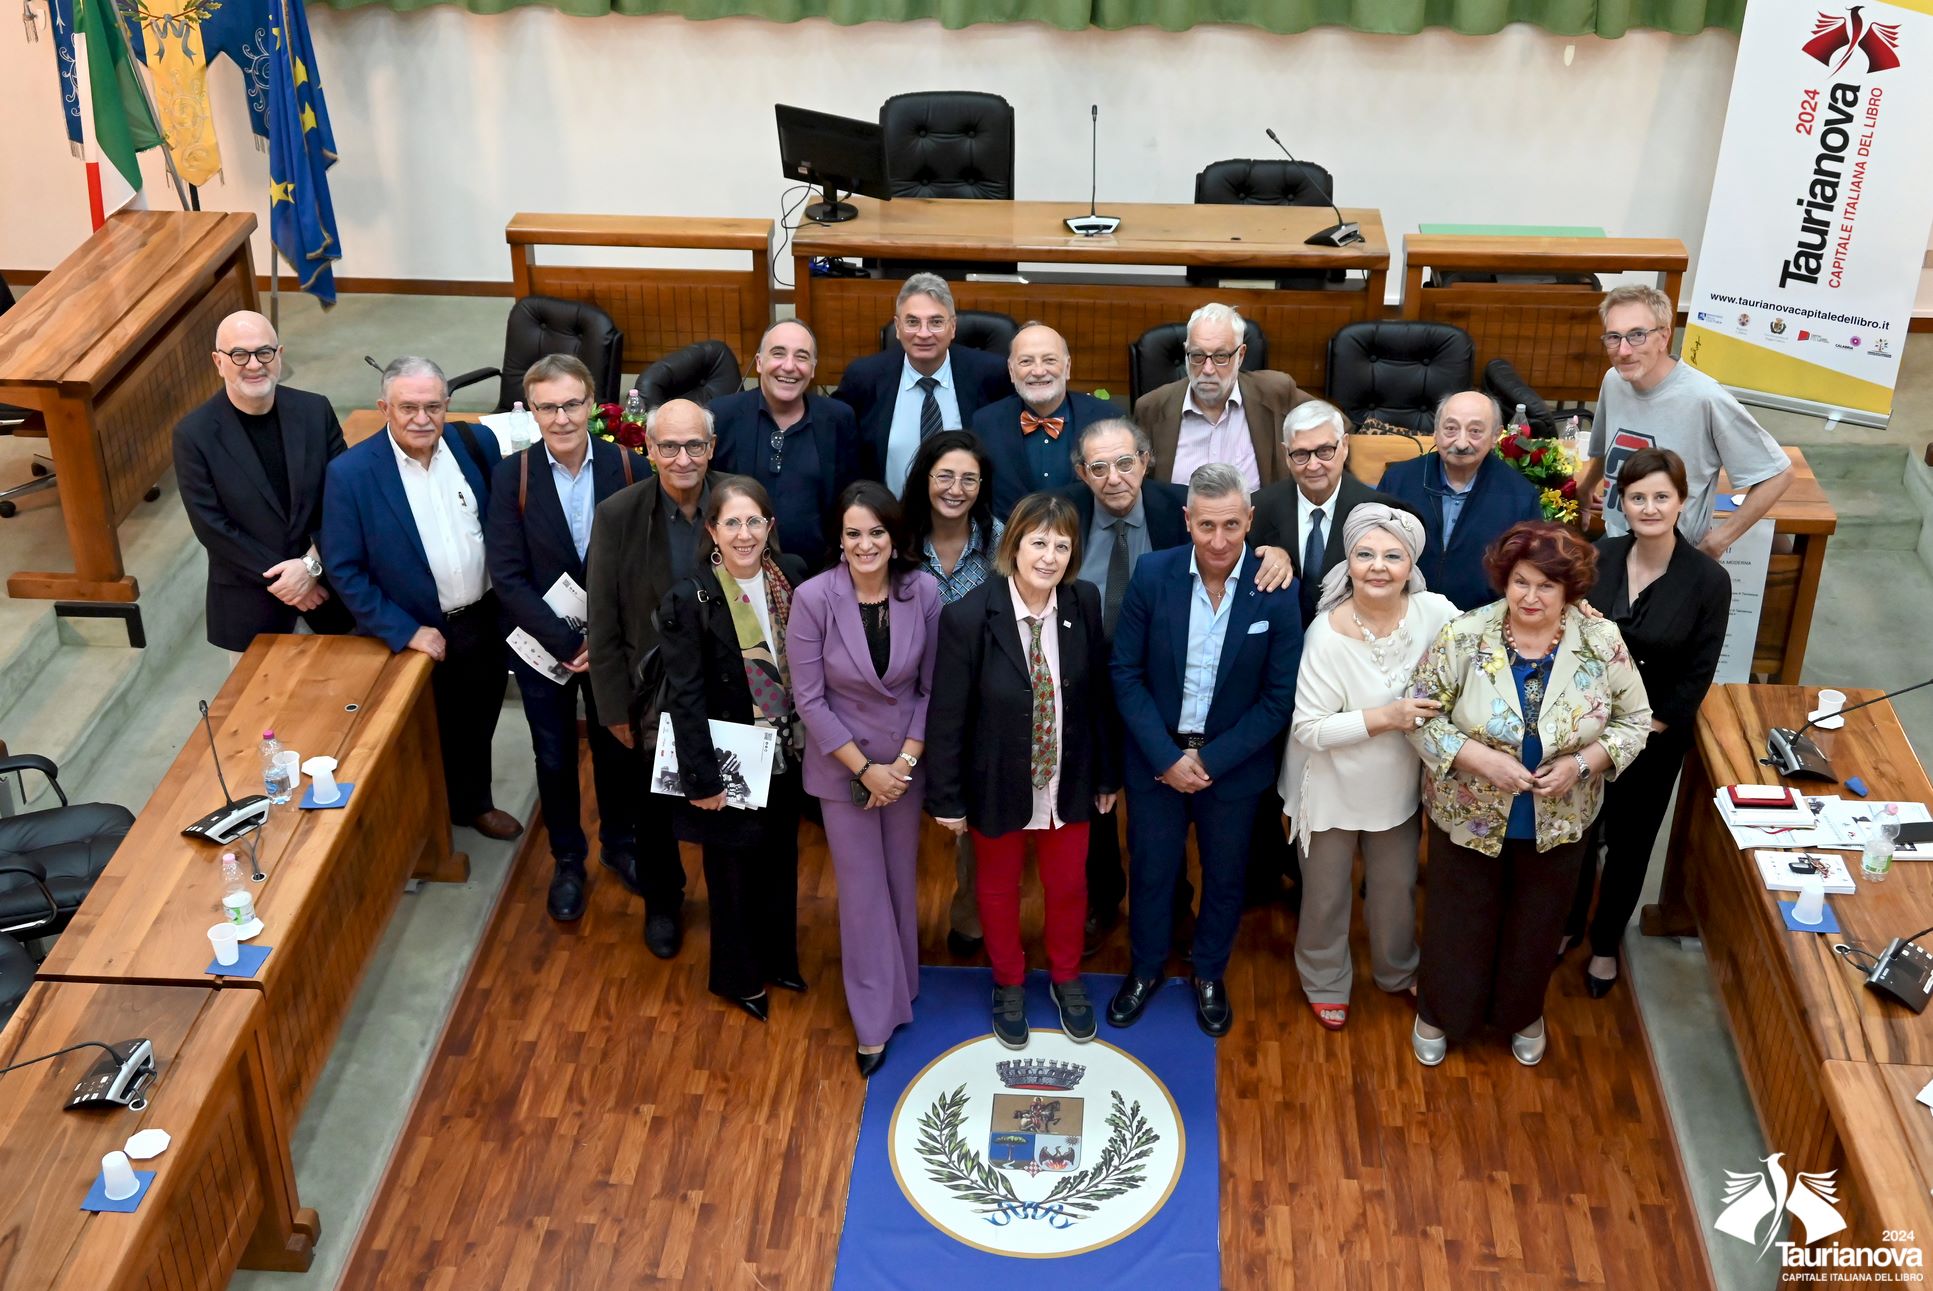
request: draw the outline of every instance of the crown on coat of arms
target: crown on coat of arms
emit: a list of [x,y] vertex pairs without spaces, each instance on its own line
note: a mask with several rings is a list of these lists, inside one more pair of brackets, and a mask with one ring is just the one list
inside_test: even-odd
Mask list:
[[1018,1089],[1063,1091],[1073,1089],[1083,1078],[1087,1070],[1083,1065],[1067,1061],[1043,1059],[1012,1059],[996,1063],[996,1070],[1006,1087]]

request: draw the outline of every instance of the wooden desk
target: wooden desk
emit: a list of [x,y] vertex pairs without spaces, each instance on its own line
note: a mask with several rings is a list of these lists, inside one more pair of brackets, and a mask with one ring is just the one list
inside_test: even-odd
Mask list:
[[1359,222],[1366,241],[1347,248],[1307,247],[1302,239],[1335,221],[1330,213],[1311,208],[1222,205],[1108,204],[1123,223],[1114,237],[1084,238],[1068,233],[1062,220],[1078,211],[1078,203],[908,199],[886,202],[853,198],[859,218],[836,225],[805,224],[793,236],[796,311],[820,337],[817,381],[835,385],[848,362],[879,349],[879,327],[891,320],[900,280],[812,277],[808,261],[819,256],[962,262],[1042,262],[1078,266],[1200,266],[1226,270],[1361,269],[1368,279],[1349,290],[1305,291],[1189,286],[1179,275],[1156,283],[1094,277],[1081,281],[952,283],[957,308],[993,310],[1049,323],[1066,337],[1073,355],[1074,386],[1085,391],[1105,387],[1119,399],[1126,395],[1128,346],[1157,324],[1184,320],[1199,305],[1217,300],[1237,307],[1269,337],[1270,366],[1292,374],[1305,389],[1324,388],[1328,339],[1348,322],[1381,317],[1389,255],[1379,211],[1345,208],[1343,218]]
[[[1842,1215],[1849,1228],[1835,1239],[1838,1244],[1889,1246],[1905,1249],[1933,1247],[1933,1203],[1929,1203],[1929,1187],[1933,1185],[1933,1111],[1915,1101],[1916,1094],[1933,1078],[1933,1066],[1892,1064],[1879,1065],[1835,1060],[1824,1063],[1823,1085],[1833,1124],[1845,1155],[1838,1163]],[[1889,1234],[1911,1234],[1910,1239],[1881,1240]]]
[[132,602],[139,596],[136,581],[125,573],[116,528],[172,465],[172,427],[222,386],[211,357],[216,326],[227,313],[257,306],[249,237],[257,223],[251,214],[143,211],[117,213],[0,319],[0,402],[40,410],[46,423],[74,569],[70,572],[22,571],[9,576],[7,590],[13,597]]
[[[211,705],[223,771],[236,793],[256,792],[261,783],[258,740],[265,726],[305,758],[326,753],[339,759],[338,779],[357,785],[348,804],[339,810],[301,811],[293,805],[273,808],[259,848],[266,881],[252,889],[266,929],[257,940],[275,948],[255,979],[220,979],[221,986],[264,995],[271,1065],[282,1105],[298,1116],[323,1065],[372,950],[410,877],[463,880],[468,858],[453,852],[427,657],[409,650],[395,655],[371,637],[258,636]],[[184,701],[185,746],[40,971],[42,979],[208,986],[208,928],[220,915],[219,848],[182,837],[178,830],[223,800],[205,743]]]
[[[0,1177],[8,1181],[0,1202],[0,1287],[6,1291],[221,1287],[238,1266],[292,1272],[307,1270],[320,1228],[314,1211],[300,1208],[288,1147],[287,1116],[275,1093],[265,1054],[263,997],[257,992],[157,986],[36,982],[0,1037],[0,1066],[85,1040],[150,1039],[159,1067],[145,1110],[62,1111],[76,1081],[105,1055],[88,1048],[0,1078]],[[134,1165],[157,1175],[137,1210],[129,1214],[90,1213],[79,1208],[107,1152],[121,1148],[132,1133],[148,1127],[166,1128],[173,1142],[160,1157]]]
[[[771,317],[770,244],[774,221],[756,219],[519,213],[506,226],[516,296],[537,294],[591,302],[606,311],[624,334],[625,369],[638,372],[666,354],[702,339],[723,339],[747,366]],[[535,258],[539,246],[730,250],[750,253],[749,270],[663,269],[540,265]]]
[[1516,237],[1408,234],[1404,236],[1405,276],[1402,304],[1403,317],[1451,323],[1472,334],[1478,371],[1493,358],[1507,358],[1542,397],[1553,400],[1595,400],[1609,363],[1598,337],[1604,330],[1596,310],[1604,293],[1584,284],[1463,283],[1425,289],[1423,281],[1426,268],[1471,273],[1562,275],[1653,272],[1668,298],[1678,300],[1689,255],[1678,239]]
[[[1776,780],[1770,769],[1759,765],[1770,726],[1798,727],[1817,700],[1812,687],[1714,686],[1699,712],[1694,745],[1685,767],[1658,905],[1645,909],[1642,928],[1649,935],[1700,935],[1767,1142],[1798,1168],[1823,1170],[1841,1149],[1823,1087],[1823,1064],[1834,1060],[1867,1064],[1933,1066],[1933,1013],[1918,1016],[1864,988],[1863,975],[1839,960],[1830,947],[1846,939],[1876,950],[1933,922],[1933,866],[1901,863],[1884,883],[1860,882],[1857,894],[1828,898],[1844,930],[1844,938],[1788,932],[1751,856],[1734,845],[1711,801],[1718,785]],[[1933,800],[1933,792],[1889,702],[1849,715],[1844,730],[1813,733],[1841,777],[1863,776],[1875,800]],[[1882,692],[1847,691],[1848,707]]]

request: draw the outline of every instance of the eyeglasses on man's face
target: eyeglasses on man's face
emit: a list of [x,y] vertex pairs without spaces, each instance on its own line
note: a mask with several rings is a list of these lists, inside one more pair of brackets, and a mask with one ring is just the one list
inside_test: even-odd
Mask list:
[[1207,365],[1218,369],[1225,368],[1233,362],[1243,347],[1238,346],[1235,350],[1206,351],[1190,348],[1183,353],[1188,367],[1197,368]]
[[1112,459],[1088,461],[1082,464],[1082,468],[1087,475],[1097,481],[1106,479],[1110,474],[1117,473],[1123,476],[1128,476],[1135,472],[1142,464],[1142,457],[1139,453],[1125,455]]
[[531,410],[538,418],[548,420],[556,418],[560,413],[575,416],[583,411],[588,406],[589,400],[584,398],[577,398],[563,402],[549,402],[532,404]]
[[224,351],[217,351],[238,367],[247,367],[251,359],[265,367],[275,358],[282,348],[278,345],[270,345],[251,349],[237,348]]
[[654,451],[667,460],[674,460],[681,456],[686,457],[695,462],[704,460],[711,452],[711,443],[707,440],[680,442],[667,442],[650,440]]
[[1668,330],[1664,327],[1635,328],[1626,332],[1605,332],[1599,338],[1607,352],[1616,352],[1622,344],[1628,344],[1633,351],[1643,346],[1650,337]]
[[423,404],[405,403],[394,405],[393,412],[406,422],[414,421],[422,417],[434,419],[442,416],[448,407],[446,402],[432,402]]
[[1286,455],[1290,463],[1296,466],[1305,466],[1312,457],[1320,461],[1327,462],[1334,459],[1339,449],[1339,444],[1331,443],[1312,449],[1296,449],[1287,451]]

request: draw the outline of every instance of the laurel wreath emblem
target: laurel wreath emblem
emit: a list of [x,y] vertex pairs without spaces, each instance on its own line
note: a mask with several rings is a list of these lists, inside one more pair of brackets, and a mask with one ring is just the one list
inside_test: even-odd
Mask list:
[[[1057,1207],[1062,1217],[1072,1220],[1090,1217],[1102,1203],[1140,1187],[1145,1181],[1145,1164],[1160,1139],[1142,1111],[1139,1100],[1129,1105],[1118,1091],[1111,1091],[1111,1108],[1104,1121],[1111,1133],[1097,1161],[1089,1168],[1058,1180],[1049,1193],[1033,1205],[1043,1209]],[[1007,1176],[989,1163],[962,1138],[968,1098],[964,1083],[949,1094],[941,1094],[919,1120],[918,1152],[932,1180],[947,1188],[956,1198],[986,1214],[1025,1204],[1015,1193]]]

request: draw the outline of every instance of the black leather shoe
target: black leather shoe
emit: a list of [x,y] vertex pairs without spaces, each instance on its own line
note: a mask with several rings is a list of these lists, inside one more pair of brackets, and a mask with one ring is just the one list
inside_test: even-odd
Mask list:
[[883,1064],[886,1050],[882,1049],[880,1051],[869,1053],[861,1051],[855,1053],[859,1072],[863,1078],[870,1078]]
[[795,993],[804,993],[808,988],[808,984],[797,972],[790,974],[768,978],[769,983]]
[[1197,978],[1194,982],[1198,1023],[1204,1032],[1213,1037],[1219,1038],[1227,1033],[1232,1025],[1233,1015],[1224,983],[1219,980]]
[[959,958],[971,958],[980,954],[984,945],[984,939],[980,937],[969,937],[956,931],[949,931],[947,938],[947,946],[950,953]]
[[743,998],[721,995],[719,997],[740,1008],[761,1022],[769,1021],[768,997],[762,993],[754,997]]
[[648,913],[644,925],[643,937],[648,949],[658,958],[667,960],[676,957],[681,946],[682,934],[681,918],[676,914],[657,912]]
[[1610,993],[1618,981],[1618,977],[1602,978],[1591,973],[1587,963],[1584,972],[1588,996],[1592,999],[1602,999]]
[[637,858],[634,853],[600,847],[599,861],[602,866],[613,874],[626,890],[636,896],[643,896],[637,873]]
[[1123,981],[1109,1005],[1107,1019],[1110,1025],[1119,1028],[1126,1027],[1134,1023],[1140,1016],[1159,984],[1156,978],[1144,978],[1129,974]]
[[586,908],[587,875],[582,861],[558,860],[548,889],[547,912],[552,919],[561,923],[575,922],[581,918]]

